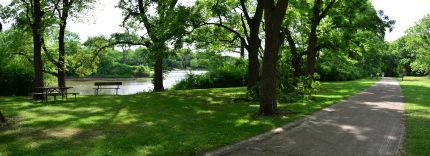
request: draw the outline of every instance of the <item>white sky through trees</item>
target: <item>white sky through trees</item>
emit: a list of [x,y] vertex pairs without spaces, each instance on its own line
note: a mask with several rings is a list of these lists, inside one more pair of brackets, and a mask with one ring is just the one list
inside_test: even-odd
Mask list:
[[[124,31],[119,25],[122,23],[122,11],[114,6],[119,2],[116,0],[99,0],[95,9],[91,11],[87,14],[83,15],[85,20],[76,22],[74,21],[69,22],[68,31],[74,32],[79,34],[81,38],[81,41],[85,41],[90,36],[104,35],[108,36],[113,33]],[[371,0],[376,10],[383,10],[385,14],[389,16],[391,19],[396,20],[395,28],[391,33],[387,33],[385,37],[387,41],[392,41],[402,36],[405,30],[413,25],[426,15],[430,13],[430,0]],[[196,0],[179,0],[179,2],[185,5],[190,5]],[[10,0],[0,0],[0,4],[4,6],[10,3]],[[8,27],[7,23],[5,27]]]

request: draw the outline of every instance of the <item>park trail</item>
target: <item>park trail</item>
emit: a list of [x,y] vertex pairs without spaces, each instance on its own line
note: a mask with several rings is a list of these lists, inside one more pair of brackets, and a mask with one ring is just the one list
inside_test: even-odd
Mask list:
[[403,137],[405,133],[403,118],[404,109],[403,98],[398,82],[392,78],[384,78],[371,87],[359,93],[311,115],[305,118],[238,143],[221,148],[204,154],[208,156],[220,155],[235,156],[273,156],[279,155],[310,156],[393,156],[402,155],[402,147]]

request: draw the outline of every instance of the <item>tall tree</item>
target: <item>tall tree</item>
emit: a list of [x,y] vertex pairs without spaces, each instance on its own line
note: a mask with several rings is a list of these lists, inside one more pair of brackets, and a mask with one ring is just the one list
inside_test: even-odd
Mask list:
[[323,5],[323,0],[314,0],[314,4],[313,5],[311,22],[310,27],[310,31],[308,39],[307,60],[307,71],[306,69],[307,75],[312,76],[315,72],[315,68],[317,53],[318,52],[317,45],[318,38],[317,35],[317,29],[323,19],[327,16],[329,11],[333,6],[336,1],[337,0],[332,0],[328,1],[325,7]]
[[[2,13],[3,18],[8,19],[14,19],[18,26],[24,28],[23,30],[31,29],[33,41],[33,58],[34,76],[35,74],[34,81],[34,85],[33,85],[35,93],[40,93],[43,91],[39,88],[44,86],[43,77],[43,69],[42,52],[41,54],[42,48],[42,35],[45,27],[44,18],[45,12],[44,14],[45,1],[39,0],[13,0],[7,7],[0,6],[0,10]],[[37,95],[32,98],[41,100],[42,96]]]
[[277,2],[274,0],[264,0],[264,4],[265,34],[266,35],[265,42],[265,47],[263,59],[263,66],[260,95],[260,113],[264,115],[269,115],[274,114],[277,108],[277,94],[276,92],[277,88],[276,79],[277,63],[279,55],[279,51],[280,47],[283,42],[283,33],[281,33],[281,26],[288,7],[288,0],[278,0]]
[[[41,6],[40,0],[33,0],[28,3],[28,2],[24,1],[26,8],[26,16],[30,24],[32,30],[33,38],[33,51],[34,71],[35,75],[34,86],[35,87],[34,92],[39,93],[43,91],[37,87],[42,87],[44,86],[43,77],[43,65],[41,52],[42,44],[42,33],[43,28],[42,23],[44,13],[43,12]],[[34,98],[37,99],[44,98],[39,96],[35,96]],[[30,12],[32,12],[30,17]]]
[[[156,1],[152,0],[120,0],[118,7],[122,9],[125,15],[124,19],[123,26],[129,28],[133,28],[137,30],[141,29],[141,23],[146,33],[147,34],[141,36],[141,40],[143,41],[143,45],[147,47],[153,54],[154,66],[154,80],[153,78],[154,87],[153,91],[164,91],[163,80],[163,60],[171,51],[168,45],[173,45],[176,47],[182,46],[182,41],[189,30],[187,30],[192,24],[190,21],[191,9],[180,4],[179,5],[177,0],[160,0]],[[152,8],[156,12],[150,13]]]
[[227,1],[223,1],[217,0],[214,6],[210,6],[212,9],[213,15],[207,20],[211,22],[206,22],[202,25],[214,25],[218,27],[222,28],[229,32],[234,36],[232,39],[227,41],[231,43],[239,39],[239,46],[235,47],[240,49],[241,58],[243,57],[245,48],[248,53],[248,63],[247,86],[248,90],[254,90],[258,89],[257,85],[259,80],[260,72],[259,52],[261,45],[261,40],[259,36],[263,15],[263,0],[249,0]]
[[[59,31],[58,29],[58,60],[54,60],[52,57],[50,60],[57,68],[57,73],[54,73],[57,77],[59,87],[66,87],[65,74],[66,70],[65,65],[65,35],[66,31],[67,23],[71,14],[77,16],[80,15],[78,14],[92,7],[90,6],[97,0],[57,0],[53,1],[50,1],[51,3],[52,18],[57,18]],[[43,48],[46,50],[48,49]]]

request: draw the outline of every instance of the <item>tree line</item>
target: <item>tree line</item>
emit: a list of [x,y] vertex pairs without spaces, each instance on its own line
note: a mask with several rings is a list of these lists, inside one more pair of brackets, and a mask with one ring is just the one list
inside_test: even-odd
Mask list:
[[[384,40],[385,30],[392,29],[394,21],[389,19],[382,11],[376,11],[369,0],[304,0],[197,0],[192,6],[185,6],[177,0],[119,0],[117,7],[123,11],[123,21],[121,25],[127,31],[115,33],[108,37],[102,36],[94,36],[76,48],[86,47],[87,51],[79,54],[83,60],[77,61],[81,73],[91,73],[99,55],[119,45],[136,46],[148,51],[147,56],[152,63],[154,91],[163,91],[163,71],[165,67],[162,63],[171,56],[179,53],[180,49],[188,48],[196,51],[201,50],[224,52],[236,52],[247,61],[246,85],[248,89],[248,94],[252,99],[260,101],[260,114],[269,115],[276,113],[278,98],[284,96],[294,96],[299,95],[290,93],[308,94],[307,90],[314,90],[317,86],[317,80],[347,80],[359,78],[381,71],[383,67],[383,60],[390,47]],[[33,42],[32,64],[34,68],[34,92],[41,92],[37,88],[43,86],[43,73],[50,73],[57,76],[58,86],[65,86],[65,79],[66,67],[69,63],[65,58],[67,53],[67,25],[70,18],[79,19],[84,13],[92,10],[96,4],[96,0],[13,0],[11,4],[1,7],[1,18],[13,21],[15,27],[19,27],[23,31],[31,32]],[[44,71],[43,57],[53,64],[56,71]],[[49,48],[48,37],[56,38],[57,48]]]

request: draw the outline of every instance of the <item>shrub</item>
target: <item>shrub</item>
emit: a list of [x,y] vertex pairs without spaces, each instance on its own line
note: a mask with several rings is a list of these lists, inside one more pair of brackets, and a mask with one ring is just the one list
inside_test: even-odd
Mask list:
[[246,64],[242,61],[237,60],[234,64],[224,64],[220,67],[210,70],[204,75],[200,75],[188,74],[186,78],[175,85],[173,89],[177,90],[192,89],[219,88],[234,87],[243,86],[245,85],[246,69]]
[[22,96],[27,95],[31,92],[33,87],[34,75],[32,71],[28,69],[21,67],[11,66],[13,67],[0,68],[0,95],[5,96],[13,96],[11,95]]
[[140,65],[138,66],[133,66],[134,70],[133,73],[134,77],[150,77],[151,75],[151,68],[147,66]]

